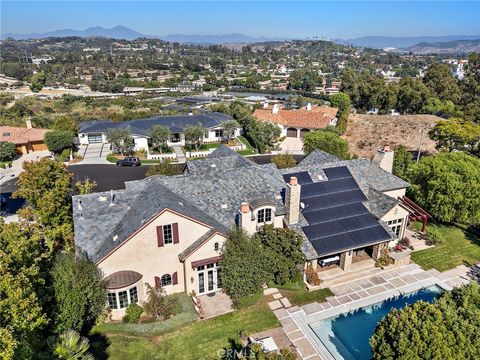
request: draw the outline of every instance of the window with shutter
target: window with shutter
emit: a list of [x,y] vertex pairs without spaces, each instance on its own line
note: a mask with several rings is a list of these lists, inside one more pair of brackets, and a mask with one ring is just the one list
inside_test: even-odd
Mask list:
[[173,242],[174,244],[178,244],[179,242],[179,236],[178,227],[178,223],[174,223],[173,225],[172,223],[173,231]]
[[158,226],[156,227],[157,233],[157,243],[158,247],[163,247],[164,245],[163,227],[164,226]]
[[173,285],[177,285],[178,283],[178,277],[177,272],[174,272],[172,275],[172,283]]

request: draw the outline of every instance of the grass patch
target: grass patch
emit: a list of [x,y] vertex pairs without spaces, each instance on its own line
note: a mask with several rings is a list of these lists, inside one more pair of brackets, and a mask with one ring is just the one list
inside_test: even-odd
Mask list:
[[261,290],[255,294],[243,297],[238,300],[239,303],[241,308],[244,308],[253,306],[257,304],[263,296],[263,291]]
[[314,291],[308,291],[305,287],[300,290],[289,290],[281,289],[281,294],[288,298],[292,305],[302,305],[313,302],[321,302],[325,300],[325,298],[333,295],[333,293],[327,288]]
[[174,294],[177,298],[176,315],[168,320],[148,323],[138,323],[140,324],[131,323],[113,322],[95,326],[91,332],[95,333],[124,334],[142,336],[160,335],[176,329],[185,325],[193,322],[197,319],[191,299],[186,293]]
[[239,154],[243,156],[247,155],[251,155],[255,153],[253,146],[252,146],[246,138],[242,136],[238,136],[238,138],[246,147],[246,149],[244,150],[238,151]]
[[[443,241],[432,248],[414,252],[412,255],[412,260],[426,270],[434,268],[440,271],[444,271],[455,267],[462,264],[470,265],[480,262],[480,238],[479,234],[450,225],[439,225],[435,227],[439,230]],[[427,227],[436,226],[432,224]]]
[[9,168],[12,162],[10,161],[0,161],[0,168],[5,169],[5,168]]
[[218,354],[223,354],[222,349],[238,339],[239,333],[243,331],[250,334],[272,328],[280,325],[273,313],[267,306],[265,299],[253,307],[242,309],[211,319],[197,322],[159,337],[135,337],[124,335],[117,335],[111,336],[107,339],[103,350],[109,359],[186,359],[209,359],[218,358]]

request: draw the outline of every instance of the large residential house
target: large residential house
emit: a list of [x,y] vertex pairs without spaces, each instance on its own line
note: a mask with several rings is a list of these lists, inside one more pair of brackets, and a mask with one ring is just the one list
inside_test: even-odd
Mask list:
[[338,266],[348,272],[357,255],[377,259],[384,248],[393,246],[403,236],[410,212],[401,201],[409,184],[390,173],[394,153],[387,148],[381,150],[373,162],[364,159],[342,160],[318,150],[310,154],[294,168],[279,170],[274,164],[258,165],[222,145],[205,159],[188,162],[184,173],[177,176],[153,176],[142,180],[127,182],[124,190],[73,196],[73,211],[76,249],[97,263],[108,283],[108,301],[114,318],[120,318],[128,304],[146,300],[146,284],[163,288],[167,293],[194,292],[198,295],[213,293],[222,289],[219,261],[228,230],[239,226],[251,235],[267,223],[276,227],[288,227],[297,230],[304,238],[302,248],[308,263],[317,268],[322,260],[338,256]]
[[31,152],[48,150],[47,146],[44,141],[45,135],[49,130],[36,128],[33,128],[30,120],[26,121],[27,128],[8,126],[0,126],[0,141],[4,141],[14,143],[16,147],[16,153],[20,155],[22,154],[26,154]]
[[326,106],[312,106],[310,103],[305,107],[298,109],[287,109],[277,104],[270,108],[266,102],[263,107],[255,110],[253,116],[259,120],[273,123],[279,126],[281,130],[281,136],[297,138],[303,138],[307,132],[314,130],[324,129],[330,126],[334,126],[338,123],[336,115],[339,109]]
[[[81,123],[78,135],[80,144],[108,143],[107,136],[109,129],[130,129],[135,142],[135,151],[145,150],[147,153],[151,144],[150,129],[156,125],[161,125],[170,129],[171,133],[171,137],[168,143],[169,146],[176,145],[185,145],[184,129],[188,126],[195,126],[199,125],[207,128],[203,141],[206,142],[217,142],[221,140],[223,135],[222,122],[233,119],[229,116],[221,113],[210,113],[206,114],[194,115],[161,116],[122,122],[117,122],[102,120],[96,120]],[[240,128],[237,128],[236,136],[240,135]]]

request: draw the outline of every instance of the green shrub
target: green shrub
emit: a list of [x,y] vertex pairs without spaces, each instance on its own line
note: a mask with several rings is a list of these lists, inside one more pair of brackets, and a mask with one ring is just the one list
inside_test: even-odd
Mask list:
[[73,142],[73,134],[69,131],[50,131],[45,134],[45,142],[49,150],[55,153],[60,153],[65,149],[71,147]]
[[429,245],[435,245],[440,244],[443,240],[441,233],[437,228],[433,227],[428,227],[426,233],[426,244]]
[[143,312],[143,310],[141,306],[137,304],[130,304],[126,309],[125,315],[124,316],[122,320],[125,323],[137,323],[140,318],[140,317]]
[[0,144],[0,161],[11,161],[15,157],[16,151],[16,147],[14,143],[9,142],[5,141],[1,141]]
[[278,154],[273,157],[271,161],[276,165],[278,169],[281,169],[288,168],[296,166],[296,162],[292,155],[288,154]]
[[320,285],[321,281],[319,277],[318,278],[318,274],[314,268],[310,265],[309,265],[305,271],[306,278],[307,282],[311,285],[316,286]]

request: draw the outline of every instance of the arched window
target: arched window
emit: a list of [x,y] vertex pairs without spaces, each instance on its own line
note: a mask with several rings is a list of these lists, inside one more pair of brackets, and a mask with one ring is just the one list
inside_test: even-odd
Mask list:
[[271,222],[272,220],[272,209],[268,208],[266,208],[258,211],[257,222],[260,223],[264,223]]
[[170,285],[172,285],[172,278],[170,274],[164,274],[161,278],[161,285],[162,287]]

